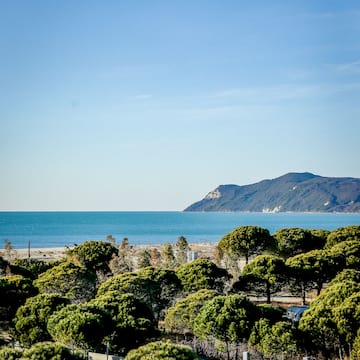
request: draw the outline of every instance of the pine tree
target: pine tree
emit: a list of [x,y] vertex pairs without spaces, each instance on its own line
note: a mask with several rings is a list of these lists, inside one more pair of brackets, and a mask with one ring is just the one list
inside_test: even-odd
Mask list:
[[145,249],[140,252],[140,253],[137,260],[137,268],[139,269],[151,266],[151,254],[150,250],[146,249]]
[[151,265],[156,268],[159,268],[161,265],[161,255],[158,249],[156,248],[152,248],[151,251]]
[[184,236],[180,236],[178,239],[176,245],[175,243],[176,262],[176,263],[178,266],[183,264],[187,262],[187,255],[189,250],[189,246],[187,241],[185,237]]
[[168,243],[163,245],[161,256],[162,254],[162,257],[163,267],[167,268],[171,268],[170,269],[175,267],[175,258],[172,245]]

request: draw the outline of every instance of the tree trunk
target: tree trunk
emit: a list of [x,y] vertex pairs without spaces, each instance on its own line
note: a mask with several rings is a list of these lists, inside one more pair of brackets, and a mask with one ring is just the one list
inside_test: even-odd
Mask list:
[[317,287],[316,288],[317,292],[317,296],[321,294],[320,293],[322,289],[322,283],[317,283]]
[[302,305],[306,305],[306,293],[305,286],[303,286],[302,291]]
[[269,284],[266,284],[266,292],[267,300],[267,304],[271,304],[271,295],[270,288]]
[[232,360],[230,359],[229,346],[228,341],[224,342],[226,343],[226,348],[227,356],[227,360]]

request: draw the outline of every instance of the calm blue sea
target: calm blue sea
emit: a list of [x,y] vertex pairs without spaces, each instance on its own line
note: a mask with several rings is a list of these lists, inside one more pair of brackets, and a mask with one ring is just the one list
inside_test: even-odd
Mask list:
[[26,248],[29,240],[32,248],[43,247],[57,247],[72,246],[88,240],[105,240],[107,235],[113,235],[119,244],[125,236],[129,239],[130,244],[159,244],[167,242],[174,243],[180,235],[185,236],[188,242],[217,242],[224,235],[236,227],[243,225],[256,225],[266,228],[272,233],[281,228],[295,227],[332,230],[342,226],[355,225],[360,225],[360,214],[329,214],[287,213],[206,213],[178,212],[0,212],[0,248],[2,248],[5,240],[10,240],[15,248]]

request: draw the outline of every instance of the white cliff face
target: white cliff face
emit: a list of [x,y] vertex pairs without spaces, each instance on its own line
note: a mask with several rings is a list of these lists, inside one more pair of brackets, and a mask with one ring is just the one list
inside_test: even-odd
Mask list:
[[219,190],[217,189],[214,190],[210,192],[206,195],[205,199],[211,199],[220,198],[221,196],[221,194]]
[[262,211],[264,213],[277,213],[281,211],[281,205],[274,207],[273,209],[269,208],[263,208]]

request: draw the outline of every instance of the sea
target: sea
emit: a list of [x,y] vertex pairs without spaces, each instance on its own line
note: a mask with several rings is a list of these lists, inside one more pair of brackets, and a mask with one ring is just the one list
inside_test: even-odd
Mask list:
[[27,248],[29,241],[32,248],[75,246],[89,240],[105,240],[109,234],[120,244],[123,238],[128,238],[131,245],[154,245],[166,243],[175,243],[179,236],[184,236],[189,243],[216,243],[226,234],[238,226],[249,225],[260,226],[269,230],[271,234],[282,228],[298,227],[306,229],[320,229],[333,230],[337,228],[352,225],[360,225],[360,213],[351,214],[335,213],[257,213],[219,212],[125,212],[0,212],[0,250],[4,245],[6,240],[11,242],[15,249]]

